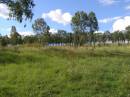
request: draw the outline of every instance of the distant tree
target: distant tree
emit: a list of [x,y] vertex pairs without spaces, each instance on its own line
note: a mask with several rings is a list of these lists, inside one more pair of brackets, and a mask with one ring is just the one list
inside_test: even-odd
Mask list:
[[125,43],[125,41],[126,37],[124,32],[120,31],[119,32],[119,38],[120,44]]
[[58,30],[57,34],[59,38],[59,42],[61,43],[65,43],[66,41],[67,36],[67,32],[64,30]]
[[36,32],[37,36],[38,34],[42,34],[47,31],[48,27],[48,26],[44,19],[43,18],[40,18],[36,19],[32,25],[32,27],[35,34]]
[[102,36],[102,41],[104,44],[105,45],[107,41],[110,41],[111,39],[111,33],[109,31],[105,31]]
[[3,46],[3,47],[8,45],[9,41],[9,39],[7,35],[5,36],[0,36],[0,45]]
[[15,26],[12,26],[11,30],[10,34],[11,32],[10,36],[11,40],[11,44],[15,45],[23,43],[22,42],[22,37],[21,36],[17,31]]
[[50,27],[48,25],[47,28],[45,32],[43,34],[43,42],[47,43],[45,44],[47,45],[50,41],[50,31],[49,33]]
[[88,31],[88,27],[89,19],[87,15],[88,14],[83,11],[78,12],[80,11],[76,12],[75,14],[72,18],[71,24],[72,30],[73,30],[75,34],[74,35],[74,42],[75,46],[79,46],[83,45],[86,41],[86,36],[84,36],[84,33]]
[[111,32],[107,30],[106,32],[105,30],[105,33],[107,37],[107,41],[111,41]]
[[93,42],[95,44],[94,32],[97,31],[98,31],[99,28],[98,23],[96,16],[94,12],[90,12],[88,16],[89,20],[89,24],[90,32],[89,30],[91,39],[90,41],[92,45]]
[[68,32],[66,36],[66,41],[65,42],[69,44],[71,46],[73,42],[73,33],[69,32]]
[[102,41],[105,46],[107,39],[107,37],[105,33],[104,32],[102,36]]
[[25,36],[23,39],[24,44],[31,44],[39,42],[38,41],[37,37],[34,35],[30,36]]
[[130,26],[129,26],[125,28],[126,30],[126,38],[128,42],[129,45],[130,37]]
[[116,31],[112,33],[112,38],[113,42],[118,43],[119,46],[120,44],[121,36],[120,35],[120,31]]
[[9,8],[10,12],[9,16],[11,17],[9,18],[13,18],[20,22],[22,22],[23,19],[27,20],[28,19],[32,19],[33,15],[32,9],[35,5],[33,0],[0,0],[0,3],[6,4]]
[[50,28],[47,24],[43,18],[39,18],[37,19],[36,19],[32,26],[34,33],[36,33],[36,34],[39,38],[39,42],[42,43],[48,42],[48,37],[49,39],[50,33],[49,32]]
[[103,34],[101,33],[94,33],[95,37],[95,42],[97,42],[99,46],[100,44],[101,46],[101,44],[103,41],[102,36],[103,38]]
[[12,35],[14,32],[17,32],[16,28],[17,27],[13,26],[11,27],[11,31],[10,31]]
[[115,43],[117,39],[116,40],[116,35],[114,31],[111,35],[112,44],[113,43]]

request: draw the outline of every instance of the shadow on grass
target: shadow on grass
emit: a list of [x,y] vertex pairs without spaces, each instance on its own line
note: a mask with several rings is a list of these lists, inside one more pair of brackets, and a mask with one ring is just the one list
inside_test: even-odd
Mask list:
[[130,57],[130,53],[128,52],[117,50],[111,50],[105,49],[107,50],[103,49],[105,50],[98,50],[94,49],[96,50],[90,49],[88,50],[87,48],[86,50],[81,52],[81,51],[76,50],[72,51],[74,50],[65,49],[61,48],[63,49],[59,48],[48,48],[50,49],[46,49],[45,52],[47,52],[47,54],[51,56],[66,57],[70,57],[68,58],[72,57],[76,58],[77,57],[83,58],[90,57],[118,57],[116,56],[121,57]]
[[[64,59],[71,60],[72,62],[72,58],[74,60],[78,60],[78,58],[96,57],[118,57],[116,56],[121,57],[130,57],[130,53],[128,52],[116,50],[95,50],[97,49],[93,50],[87,50],[87,49],[83,51],[82,52],[77,50],[73,50],[57,48],[48,48],[46,49],[37,51],[39,52],[32,51],[28,53],[30,54],[22,54],[24,53],[19,51],[17,52],[10,50],[1,50],[0,53],[0,64],[19,64],[30,63],[34,63],[39,62],[44,60],[43,57],[43,56],[47,57],[47,59],[48,61],[48,58],[52,58],[55,57],[63,59],[66,58]],[[37,53],[37,57],[36,55]]]
[[33,63],[37,61],[39,59],[37,57],[29,55],[21,55],[18,53],[14,52],[10,52],[2,51],[4,52],[0,52],[0,63],[1,65],[10,64],[20,64],[29,63]]

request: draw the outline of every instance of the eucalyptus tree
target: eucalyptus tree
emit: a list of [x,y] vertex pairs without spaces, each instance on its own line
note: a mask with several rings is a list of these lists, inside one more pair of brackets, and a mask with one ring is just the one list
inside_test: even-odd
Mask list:
[[36,35],[38,36],[40,44],[41,43],[48,43],[49,37],[50,37],[50,33],[49,32],[50,28],[47,24],[45,20],[43,18],[39,18],[37,19],[36,19],[32,25],[33,30]]
[[93,42],[95,46],[95,43],[94,32],[99,30],[98,22],[96,16],[94,12],[90,12],[88,16],[89,20],[89,26],[90,30],[89,28],[90,32],[89,30],[90,34],[90,38],[91,36],[90,41],[92,45]]
[[66,38],[66,43],[68,43],[71,47],[73,44],[73,38],[74,34],[70,32],[68,32]]
[[125,28],[126,30],[126,38],[128,42],[129,45],[130,37],[130,26],[129,26]]
[[25,36],[23,39],[24,44],[31,44],[38,43],[38,40],[36,36],[34,35],[30,35],[32,36]]
[[67,32],[64,30],[60,30],[56,31],[59,32],[57,34],[59,38],[59,40],[61,43],[65,43],[67,35]]
[[21,36],[17,31],[15,26],[12,26],[10,33],[11,44],[15,45],[23,43],[22,42],[22,37]]
[[112,43],[115,43],[116,41],[116,35],[114,31],[112,34],[111,32],[111,39]]
[[119,39],[120,43],[123,43],[121,44],[125,43],[126,37],[125,33],[123,31],[119,31]]
[[103,38],[103,33],[94,33],[95,37],[94,35],[95,39],[95,42],[99,45],[101,45],[102,41],[103,41],[102,36]]
[[106,44],[107,40],[107,36],[105,32],[104,32],[102,36],[102,41],[104,45]]
[[118,44],[119,46],[122,38],[122,32],[120,31],[116,31],[112,33],[112,41]]
[[74,32],[74,45],[76,46],[80,46],[84,44],[85,42],[86,44],[86,39],[85,32],[89,31],[88,30],[89,19],[87,13],[83,11],[78,11],[78,13],[77,11],[73,17],[72,16],[71,25],[72,29]]
[[111,35],[110,31],[105,31],[102,36],[102,41],[104,44],[105,46],[106,42],[111,41]]
[[0,46],[4,46],[3,47],[8,45],[9,43],[9,39],[7,35],[5,36],[1,36],[0,34]]
[[10,11],[9,15],[11,19],[12,18],[15,19],[20,22],[22,22],[23,18],[25,20],[32,19],[33,15],[33,14],[32,10],[35,5],[33,0],[0,0],[0,3],[6,4],[8,7]]

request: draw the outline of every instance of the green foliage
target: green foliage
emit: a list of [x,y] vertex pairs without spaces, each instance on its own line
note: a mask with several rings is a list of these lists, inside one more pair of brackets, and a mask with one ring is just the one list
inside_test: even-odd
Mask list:
[[125,97],[129,96],[130,90],[130,75],[129,73],[130,69],[129,65],[130,61],[129,59],[130,55],[130,46],[122,47],[113,46],[111,47],[97,47],[94,51],[90,48],[81,47],[76,49],[71,47],[67,47],[39,48],[35,48],[19,47],[19,52],[16,52],[14,47],[9,48],[5,48],[0,51],[0,96],[3,97]]
[[70,32],[66,32],[65,30],[58,30],[58,32],[56,33],[50,33],[49,39],[48,42],[51,43],[59,43],[72,44],[73,42],[73,38],[74,34]]
[[34,33],[38,34],[42,34],[49,31],[51,29],[49,27],[43,18],[39,18],[37,19],[36,19],[32,25],[32,26]]
[[126,38],[128,41],[129,43],[130,39],[130,26],[129,26],[127,27],[126,28]]
[[89,37],[89,41],[92,45],[92,41],[95,45],[95,41],[94,32],[98,30],[98,22],[96,16],[94,12],[90,12],[88,16],[84,11],[78,12],[80,11],[76,12],[74,16],[72,18],[72,22],[71,20],[72,24],[71,22],[72,29],[74,32],[75,33],[74,38],[74,43],[76,46],[80,46],[86,43],[87,37],[85,36],[88,31],[90,34],[88,34],[90,38]]
[[95,31],[98,31],[99,27],[98,26],[98,22],[96,16],[94,12],[90,12],[88,16],[89,20],[89,24],[90,30],[91,33]]
[[8,45],[9,43],[9,38],[6,36],[0,38],[0,43],[2,47],[3,45],[3,47]]
[[10,41],[10,43],[13,45],[22,44],[22,37],[21,36],[17,31],[15,27],[16,26],[12,26],[11,31],[10,38],[11,36]]
[[99,27],[98,26],[98,22],[96,16],[94,12],[90,12],[88,16],[89,20],[89,24],[90,32],[89,30],[90,34],[90,42],[92,46],[92,42],[95,46],[95,37],[94,32],[97,31],[98,31]]
[[34,23],[33,22],[32,27],[34,32],[34,34],[35,32],[38,37],[39,43],[44,44],[48,43],[50,35],[49,31],[50,29],[50,28],[47,24],[43,18],[40,18],[36,19]]
[[23,40],[24,44],[29,44],[38,43],[38,37],[31,35],[33,36],[25,36]]
[[82,12],[76,12],[74,16],[72,18],[72,24],[71,22],[72,29],[74,32],[75,33],[74,38],[74,42],[75,46],[79,46],[85,43],[85,40],[84,42],[85,38],[84,35],[80,35],[83,34],[86,32],[87,32],[88,28],[87,30],[89,21],[87,14],[85,12],[81,11]]
[[10,12],[9,16],[11,16],[9,17],[14,19],[14,17],[17,21],[22,22],[24,18],[25,20],[29,19],[32,19],[33,15],[32,9],[35,5],[33,0],[0,0],[0,3],[2,3],[6,4],[9,8]]

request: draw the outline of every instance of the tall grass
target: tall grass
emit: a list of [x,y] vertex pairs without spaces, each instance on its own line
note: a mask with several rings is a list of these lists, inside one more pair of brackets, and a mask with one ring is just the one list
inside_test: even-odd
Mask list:
[[82,47],[78,48],[68,47],[59,47],[33,48],[29,47],[11,48],[5,48],[0,50],[0,97],[129,97],[130,95],[130,46],[122,47],[113,46],[111,47],[98,47],[95,49]]

